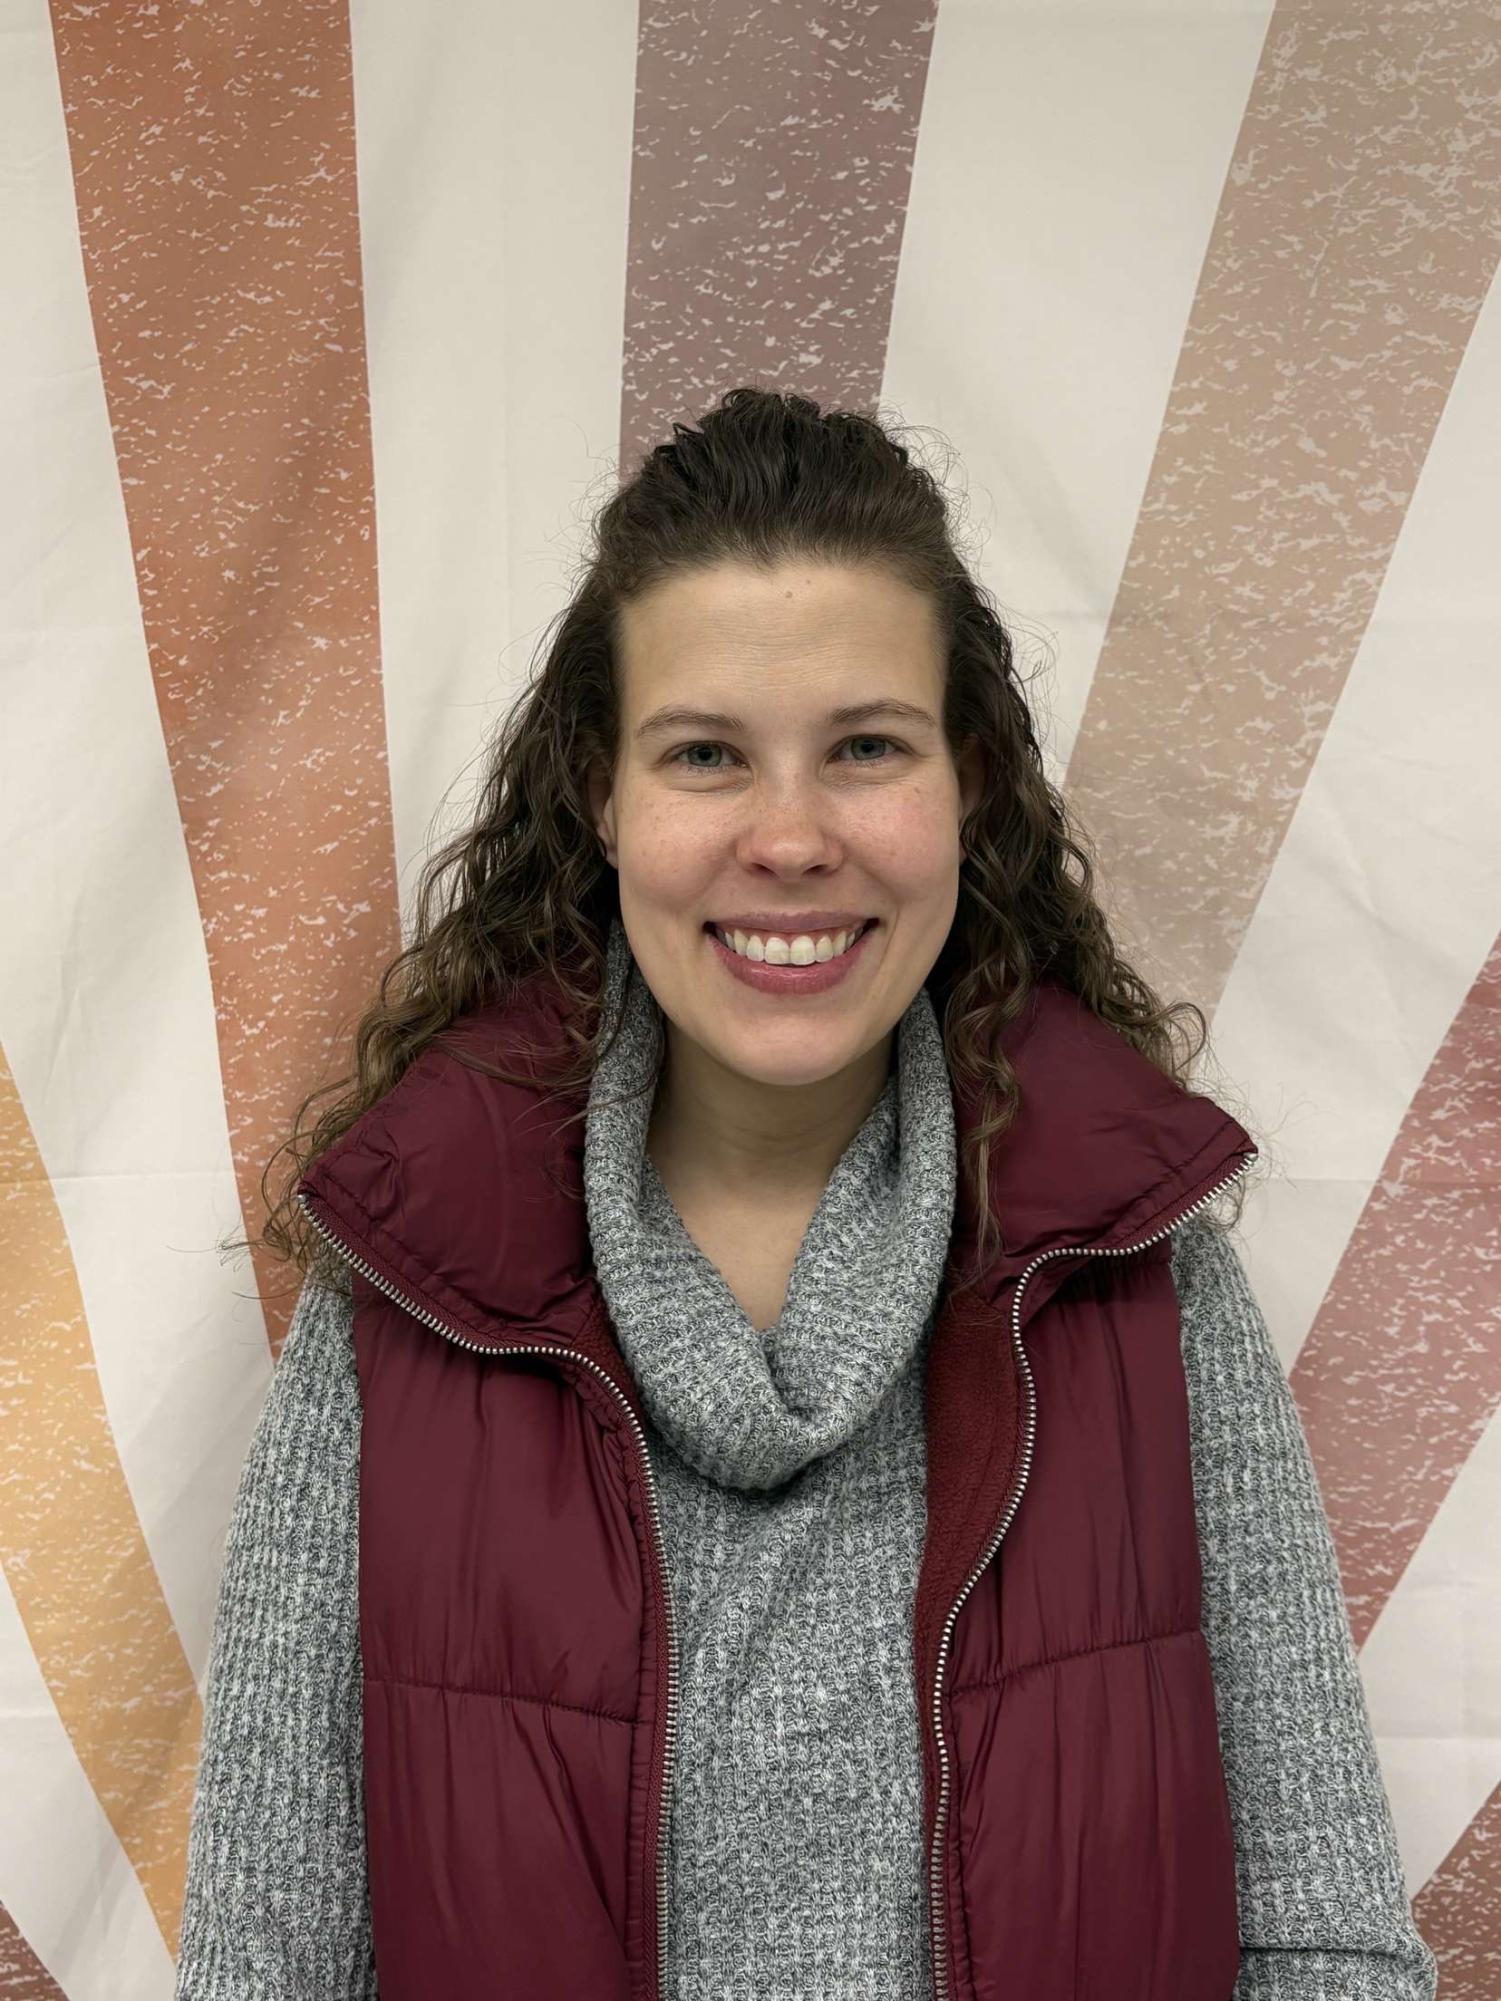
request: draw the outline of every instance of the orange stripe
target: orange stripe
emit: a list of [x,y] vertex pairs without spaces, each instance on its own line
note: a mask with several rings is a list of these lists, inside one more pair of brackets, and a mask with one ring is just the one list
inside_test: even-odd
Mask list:
[[0,1256],[9,1277],[7,1338],[0,1345],[0,1560],[61,1723],[140,1882],[170,1951],[177,1948],[191,1794],[202,1726],[196,1683],[173,1623],[122,1471],[97,1375],[84,1308],[62,1219],[6,1061],[0,1051]]
[[[347,7],[330,0],[276,0],[253,9],[54,6],[54,28],[90,302],[131,536],[147,646],[207,944],[241,1213],[257,1228],[263,1217],[259,1178],[300,1097],[323,1070],[332,1031],[370,996],[378,969],[401,946],[377,619],[376,556]],[[256,1272],[275,1354],[296,1297],[285,1270],[258,1256]]]
[[662,436],[669,419],[700,414],[729,386],[751,380],[862,408],[879,402],[917,133],[937,13],[931,6],[890,3],[869,19],[843,17],[837,36],[817,10],[654,6],[640,11],[623,365],[621,464],[628,470]]
[[1469,993],[1415,1095],[1291,1374],[1330,1517],[1357,1645],[1361,1646],[1501,1400],[1501,998],[1501,949],[1498,944]]
[[1284,0],[1273,13],[1211,239],[1127,562],[1067,774],[1067,792],[1096,841],[1112,905],[1151,975],[1213,1010],[1367,627],[1414,487],[1501,252],[1501,130],[1493,93],[1475,85],[1493,66],[1496,23],[1488,11],[1423,0],[1364,22],[1311,0]]

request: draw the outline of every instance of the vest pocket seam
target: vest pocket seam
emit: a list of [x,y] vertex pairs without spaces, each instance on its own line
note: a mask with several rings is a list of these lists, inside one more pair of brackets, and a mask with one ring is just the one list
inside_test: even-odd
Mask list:
[[1075,1649],[1026,1663],[988,1679],[975,1680],[949,1690],[948,1695],[952,1700],[969,1693],[996,1689],[1027,1674],[1065,1662],[1125,1649],[1146,1646],[1158,1642],[1201,1632],[1201,1626],[1196,1623],[1093,1646]]
[[426,1681],[408,1677],[371,1673],[364,1675],[366,1685],[414,1688],[529,1704],[635,1727],[638,1721],[636,1717],[499,1688],[491,1688],[441,1681]]

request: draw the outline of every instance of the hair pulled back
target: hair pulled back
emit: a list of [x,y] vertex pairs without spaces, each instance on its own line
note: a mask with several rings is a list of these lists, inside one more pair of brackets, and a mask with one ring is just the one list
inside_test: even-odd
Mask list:
[[[1019,1088],[998,1040],[1042,976],[1060,981],[1156,1066],[1185,1085],[1208,1035],[1203,1012],[1187,999],[1165,1005],[1118,952],[1094,892],[1095,869],[1084,836],[1048,778],[1006,625],[956,549],[946,494],[889,425],[856,410],[826,409],[801,396],[746,385],[729,391],[694,427],[679,422],[598,511],[577,584],[542,645],[543,664],[504,719],[486,758],[473,823],[431,855],[419,876],[410,941],[386,969],[355,1030],[348,1074],[308,1095],[261,1180],[269,1214],[259,1241],[304,1271],[332,1277],[335,1261],[293,1196],[296,1180],[465,1009],[512,994],[523,979],[544,971],[567,997],[567,1061],[551,1080],[558,1092],[583,1089],[593,1068],[609,924],[619,908],[615,872],[600,849],[588,801],[588,773],[615,767],[621,729],[617,639],[620,608],[665,580],[729,561],[768,568],[790,559],[873,567],[930,597],[947,647],[943,723],[953,756],[968,735],[978,738],[986,776],[979,802],[960,829],[964,850],[955,920],[928,981],[954,1079],[980,1095],[981,1116],[959,1165],[975,1190],[987,1187],[990,1149],[1016,1116]],[[987,1204],[981,1204],[980,1270],[996,1239]],[[284,1156],[290,1160],[274,1203],[267,1182]],[[332,1097],[319,1116],[303,1123],[317,1100]]]

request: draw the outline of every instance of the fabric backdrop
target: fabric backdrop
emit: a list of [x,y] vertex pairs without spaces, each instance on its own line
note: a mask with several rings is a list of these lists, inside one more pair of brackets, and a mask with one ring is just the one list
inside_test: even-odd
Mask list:
[[7,1311],[0,1353],[0,1997],[169,1997],[214,1600],[235,1484],[295,1297],[285,1268],[218,1257],[217,1239],[258,1215],[260,1170],[396,948],[417,865],[472,807],[477,760],[566,594],[584,522],[638,455],[741,380],[789,388],[917,425],[962,498],[968,551],[1017,632],[1057,778],[1098,842],[1121,940],[1154,979],[1210,1014],[1225,1101],[1261,1134],[1272,1171],[1246,1212],[1243,1250],[1305,1420],[1332,1522],[1411,1892],[1451,2001],[1501,1992],[1501,1228],[1501,784],[1501,290],[1501,7],[1249,0],[845,0],[771,7],[357,0],[0,0],[0,121],[5,309],[0,315],[0,884],[0,1209]]

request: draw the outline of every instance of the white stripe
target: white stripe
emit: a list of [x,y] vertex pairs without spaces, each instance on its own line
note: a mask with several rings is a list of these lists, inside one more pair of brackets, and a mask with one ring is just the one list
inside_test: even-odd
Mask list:
[[636,13],[602,1],[518,10],[467,0],[430,10],[388,0],[363,0],[352,12],[361,222],[377,506],[381,627],[397,860],[407,908],[420,857],[472,813],[476,753],[523,683],[542,626],[564,603],[583,518],[613,490],[621,405],[621,355],[634,92]]
[[951,476],[969,498],[971,554],[1013,629],[1047,733],[1046,756],[1055,783],[1070,755],[1134,534],[1189,316],[1271,11],[1269,4],[1218,9],[1185,0],[1146,11],[1133,3],[1060,9],[1008,6],[938,8],[881,396],[906,422],[939,427],[961,456]]

